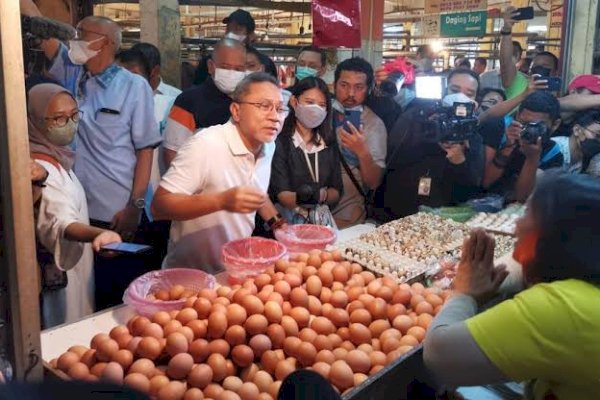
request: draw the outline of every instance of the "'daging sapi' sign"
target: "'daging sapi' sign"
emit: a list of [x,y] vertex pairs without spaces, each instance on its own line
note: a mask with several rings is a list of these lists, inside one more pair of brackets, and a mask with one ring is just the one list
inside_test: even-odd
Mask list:
[[468,12],[445,14],[440,15],[440,37],[460,37],[465,36],[478,37],[482,36],[486,33],[487,19],[487,11],[477,11],[473,12]]
[[425,0],[424,9],[425,7],[424,14],[437,14],[447,12],[453,12],[467,10],[485,10],[487,7],[487,0]]

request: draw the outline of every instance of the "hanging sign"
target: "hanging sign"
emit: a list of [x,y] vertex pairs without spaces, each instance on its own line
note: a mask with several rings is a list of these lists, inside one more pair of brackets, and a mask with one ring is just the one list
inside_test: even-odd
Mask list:
[[477,11],[475,12],[468,12],[445,14],[440,15],[440,35],[443,37],[460,37],[465,36],[478,37],[482,36],[486,33],[487,19],[487,11]]
[[313,0],[311,4],[313,24],[313,45],[317,47],[336,47],[361,48],[361,19],[360,0],[347,0],[343,1],[335,0]]
[[422,20],[422,35],[428,37],[440,37],[440,19],[438,15],[425,15]]
[[451,12],[467,10],[485,10],[487,7],[487,0],[425,0],[424,9],[425,7],[425,14],[437,14],[447,12]]

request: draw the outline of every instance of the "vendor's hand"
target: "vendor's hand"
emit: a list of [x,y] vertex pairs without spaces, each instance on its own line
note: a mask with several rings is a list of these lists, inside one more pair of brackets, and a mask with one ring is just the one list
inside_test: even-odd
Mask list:
[[513,25],[519,21],[514,20],[513,18],[514,14],[517,9],[517,8],[513,6],[508,6],[504,11],[502,15],[504,25],[503,29],[508,30],[512,30]]
[[256,188],[239,186],[228,190],[222,193],[222,209],[230,212],[241,213],[245,214],[254,212],[256,211],[265,205],[268,199],[267,195]]
[[450,163],[457,165],[464,163],[466,160],[465,153],[466,143],[440,143],[441,148],[447,152],[446,156]]
[[483,304],[492,298],[497,292],[502,283],[508,275],[505,265],[494,267],[494,253],[495,243],[494,239],[483,230],[477,229],[472,231],[470,237],[466,239],[463,245],[461,259],[459,263],[456,276],[453,283],[455,292],[473,297],[479,304]]
[[506,147],[513,147],[520,142],[521,134],[523,126],[519,121],[513,120],[509,126],[506,131],[507,140]]
[[142,210],[128,205],[122,210],[118,212],[113,218],[111,222],[111,229],[115,231],[121,235],[126,241],[132,240],[138,228],[140,222],[140,218]]
[[548,88],[548,81],[545,79],[535,79],[540,77],[540,75],[535,74],[530,77],[528,85],[526,92],[528,94],[530,94],[538,90],[547,90]]
[[386,70],[385,70],[383,66],[381,66],[375,70],[374,76],[375,78],[375,85],[379,85],[388,78],[388,74]]
[[37,182],[44,181],[48,178],[48,173],[46,169],[41,165],[39,163],[32,159],[30,159],[30,177],[32,182]]
[[526,159],[533,160],[539,160],[542,152],[542,139],[538,138],[537,142],[533,144],[525,141],[521,141],[520,148],[521,152],[525,155]]
[[367,144],[366,145],[365,135],[363,131],[356,128],[352,123],[348,122],[347,125],[350,129],[349,133],[344,127],[340,127],[341,131],[340,135],[342,146],[359,156],[363,155],[369,152]]
[[95,252],[100,252],[103,246],[112,243],[121,243],[122,241],[121,236],[117,233],[113,231],[105,230],[94,238],[92,242],[92,247]]

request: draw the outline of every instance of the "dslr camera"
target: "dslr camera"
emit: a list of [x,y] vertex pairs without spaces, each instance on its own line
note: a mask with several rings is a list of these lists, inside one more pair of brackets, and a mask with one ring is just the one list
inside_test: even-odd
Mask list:
[[521,131],[520,135],[521,139],[527,143],[531,144],[535,144],[541,138],[543,143],[547,140],[548,134],[548,127],[541,121],[536,121],[534,122],[530,122],[524,125]]
[[302,207],[307,208],[315,207],[319,204],[320,196],[320,186],[316,183],[311,183],[309,184],[304,184],[299,186],[296,192],[297,200],[297,204]]

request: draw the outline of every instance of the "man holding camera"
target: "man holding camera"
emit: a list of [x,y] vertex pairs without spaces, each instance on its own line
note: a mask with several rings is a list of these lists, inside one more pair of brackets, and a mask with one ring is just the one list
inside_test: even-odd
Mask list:
[[498,135],[490,134],[484,135],[484,142],[487,148],[486,164],[483,185],[487,191],[504,195],[508,201],[524,201],[528,198],[534,187],[538,170],[544,170],[563,166],[563,157],[557,144],[550,139],[552,135],[560,125],[560,106],[558,100],[550,93],[546,91],[535,91],[526,97],[520,106],[516,117],[506,130],[506,134]]
[[421,205],[437,207],[459,203],[467,200],[475,192],[480,184],[484,166],[482,140],[478,132],[477,120],[472,114],[476,105],[474,101],[478,91],[478,77],[473,71],[466,69],[455,69],[449,75],[447,81],[447,93],[442,102],[442,107],[430,100],[416,99],[399,119],[390,134],[388,144],[387,168],[382,186],[376,195],[377,219],[385,222],[416,213]]

